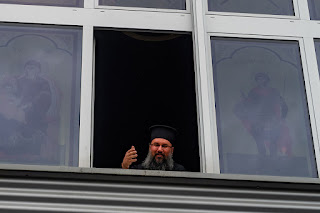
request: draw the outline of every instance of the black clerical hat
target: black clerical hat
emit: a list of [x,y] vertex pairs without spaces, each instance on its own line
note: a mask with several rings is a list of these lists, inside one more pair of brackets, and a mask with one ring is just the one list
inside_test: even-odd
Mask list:
[[163,138],[169,141],[173,145],[175,142],[177,134],[177,130],[169,126],[163,125],[154,125],[149,128],[150,131],[151,141],[156,138]]

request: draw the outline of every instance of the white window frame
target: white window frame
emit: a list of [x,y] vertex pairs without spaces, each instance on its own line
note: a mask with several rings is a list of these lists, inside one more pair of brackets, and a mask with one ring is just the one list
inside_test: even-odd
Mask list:
[[[210,42],[211,37],[226,38],[253,39],[257,39],[257,42],[259,39],[276,40],[274,41],[281,40],[294,41],[298,41],[299,44],[300,56],[301,61],[306,94],[308,106],[309,118],[310,121],[313,146],[315,154],[315,158],[316,166],[318,177],[320,176],[319,167],[320,160],[319,158],[320,154],[319,143],[319,132],[317,129],[316,121],[317,121],[316,113],[314,108],[315,104],[312,98],[312,94],[316,94],[314,89],[312,90],[311,84],[310,80],[315,78],[319,80],[319,74],[314,71],[314,67],[310,68],[307,63],[306,49],[311,45],[306,46],[303,38],[296,37],[264,36],[237,34],[215,33],[211,33],[207,35]],[[211,104],[213,105],[215,104],[214,93],[213,71],[212,62],[211,64],[210,71],[210,75],[211,83],[210,87],[212,88],[210,97],[212,97]],[[211,130],[215,132],[214,136],[217,136],[217,128]],[[213,140],[218,144],[218,136]],[[212,118],[217,122],[215,113]],[[212,58],[211,51],[208,55],[208,57]]]
[[[98,172],[102,170],[114,171],[118,173],[139,174],[139,171],[128,171],[113,169],[98,169],[92,168],[93,145],[94,73],[94,28],[113,28],[151,31],[149,30],[159,31],[192,32],[193,37],[198,118],[200,159],[201,159],[201,173],[183,173],[190,177],[196,177],[200,175],[210,175],[218,174],[224,177],[220,172],[214,96],[212,72],[210,37],[215,36],[246,38],[257,38],[289,40],[297,40],[299,43],[309,109],[311,126],[314,144],[318,173],[320,169],[319,151],[320,115],[320,96],[316,95],[320,89],[320,82],[313,38],[319,38],[320,30],[318,22],[310,20],[307,0],[293,0],[295,16],[284,16],[260,14],[212,12],[208,10],[207,0],[187,0],[187,10],[162,9],[154,8],[139,8],[104,6],[98,5],[98,0],[84,0],[84,8],[80,8],[2,4],[0,8],[0,22],[28,24],[37,24],[71,26],[80,26],[83,30],[80,117],[79,154],[79,167],[90,169],[94,172]],[[283,177],[262,177],[262,179],[275,180],[283,180]],[[252,179],[250,175],[242,175],[241,178]],[[44,167],[30,166],[31,170]],[[0,168],[12,167],[0,164]],[[63,170],[70,171],[74,169],[69,167]],[[59,14],[59,16],[54,16],[50,14]],[[29,167],[23,164],[23,168]]]
[[[206,27],[205,25],[207,40],[206,42],[208,78],[212,79],[209,83],[210,95],[210,108],[214,109],[215,103],[212,70],[210,36],[224,37],[268,39],[285,40],[294,40],[299,41],[300,52],[308,104],[308,109],[310,116],[310,121],[313,140],[313,145],[315,153],[317,168],[319,179],[319,158],[320,142],[319,140],[320,122],[319,118],[320,114],[320,101],[317,94],[320,89],[319,84],[319,76],[313,38],[319,37],[320,33],[318,29],[318,22],[310,21],[308,4],[307,0],[294,1],[295,11],[299,11],[300,17],[291,17],[284,18],[276,16],[265,16],[264,18],[260,15],[250,14],[240,15],[236,13],[207,13],[206,17]],[[219,169],[219,155],[217,150],[218,144],[215,110],[211,115],[213,121],[211,123],[211,133],[214,137],[212,142],[213,146],[212,152],[214,159],[212,163],[214,167]],[[213,173],[220,173],[220,168],[218,172],[216,168]],[[204,6],[207,11],[207,1]]]
[[[81,26],[83,31],[82,54],[81,89],[80,110],[79,150],[79,167],[88,168],[92,167],[93,131],[94,75],[94,41],[93,37],[94,27],[116,28],[115,27],[127,29],[145,30],[147,31],[152,30],[192,32],[191,15],[186,11],[169,12],[164,10],[155,11],[143,10],[116,10],[112,9],[104,10],[94,9],[95,5],[93,0],[84,0],[84,8],[59,7],[34,5],[6,4],[1,4],[0,11],[0,21],[9,23],[34,24],[39,24],[69,26]],[[59,16],[53,16],[50,14],[59,14]]]

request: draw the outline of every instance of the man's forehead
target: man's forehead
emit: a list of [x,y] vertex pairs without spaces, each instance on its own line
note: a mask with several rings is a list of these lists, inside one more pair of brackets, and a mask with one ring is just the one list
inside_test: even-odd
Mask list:
[[170,141],[166,139],[162,138],[155,138],[150,142],[153,143],[160,143],[172,145]]

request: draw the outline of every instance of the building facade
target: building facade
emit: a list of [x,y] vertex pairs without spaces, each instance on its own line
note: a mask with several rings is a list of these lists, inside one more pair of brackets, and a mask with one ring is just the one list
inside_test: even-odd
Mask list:
[[[319,212],[319,174],[320,158],[318,133],[320,129],[320,87],[318,63],[320,59],[320,1],[316,0],[207,0],[69,0],[0,0],[0,186],[0,209],[4,212],[246,212]],[[175,161],[185,166],[187,172],[124,170],[119,168],[125,153],[133,144],[139,153],[138,162],[142,162],[148,150],[148,128],[156,123],[174,126],[179,133],[174,156]]]

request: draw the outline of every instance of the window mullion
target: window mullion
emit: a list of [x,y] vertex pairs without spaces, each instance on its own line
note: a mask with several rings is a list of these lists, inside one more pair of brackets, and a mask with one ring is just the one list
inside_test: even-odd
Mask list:
[[[310,96],[309,101],[311,100],[311,96],[312,96],[312,102],[313,110],[310,110],[310,121],[312,125],[315,154],[317,164],[318,176],[319,178],[320,176],[320,147],[319,143],[320,121],[320,99],[319,95],[316,95],[320,90],[319,71],[318,73],[317,59],[316,55],[314,42],[313,38],[303,38],[304,44],[305,54],[308,73],[308,75],[304,77],[306,81],[308,80],[310,84],[310,91],[313,95]],[[308,91],[308,87],[306,87],[307,93]],[[306,86],[308,86],[307,83]]]
[[294,6],[296,11],[298,11],[300,18],[300,19],[305,20],[310,20],[309,9],[308,4],[308,0],[301,0],[297,1],[294,1]]
[[93,0],[84,0],[84,8],[86,8],[90,9],[95,8],[95,1]]
[[94,46],[93,33],[93,26],[83,26],[83,42],[82,57],[81,90],[80,117],[80,126],[79,149],[79,167],[90,167],[91,163],[90,160],[91,152],[91,148],[93,132],[93,119],[92,121],[93,101],[93,50]]
[[217,143],[213,144],[212,134],[211,119],[211,107],[209,95],[209,88],[208,69],[208,59],[206,49],[207,44],[206,40],[207,40],[205,25],[205,9],[203,1],[193,0],[191,5],[192,9],[193,18],[194,26],[193,33],[194,43],[195,65],[196,78],[198,103],[199,119],[200,150],[202,158],[202,168],[203,172],[212,173],[219,173],[220,169],[219,168],[217,145]]

